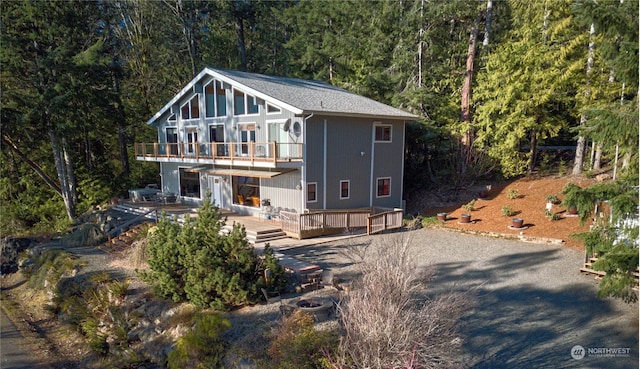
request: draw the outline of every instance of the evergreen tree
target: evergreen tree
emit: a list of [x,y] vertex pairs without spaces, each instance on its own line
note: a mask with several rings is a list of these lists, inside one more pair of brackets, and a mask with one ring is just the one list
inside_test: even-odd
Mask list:
[[267,247],[263,257],[258,256],[253,246],[247,242],[245,229],[240,225],[234,225],[232,232],[225,236],[219,233],[225,222],[221,217],[219,209],[211,204],[208,195],[194,220],[188,217],[182,227],[164,217],[149,238],[149,272],[142,273],[144,279],[152,284],[154,291],[158,296],[176,301],[188,301],[201,308],[211,308],[226,310],[257,302],[262,297],[260,288],[267,287],[264,277],[265,269],[270,268],[273,281],[270,287],[280,289],[284,286],[285,280],[284,270],[278,264],[271,250]]
[[[2,64],[3,116],[3,139],[20,159],[43,178],[46,184],[62,198],[68,219],[75,220],[79,196],[77,171],[86,172],[92,168],[80,162],[78,146],[85,148],[85,153],[95,151],[81,143],[91,141],[91,132],[95,129],[99,130],[101,120],[93,121],[93,114],[96,92],[104,88],[99,78],[95,80],[87,77],[100,72],[104,66],[97,62],[101,43],[100,26],[101,15],[98,3],[77,1],[51,2],[10,1],[1,3],[2,29],[2,48],[0,59]],[[48,145],[52,155],[42,161],[29,158],[32,148],[42,149]],[[57,176],[55,186],[49,179]],[[89,53],[97,57],[87,58]]]
[[[542,140],[555,137],[563,128],[567,128],[567,116],[559,112],[571,110],[572,81],[582,65],[575,60],[585,60],[577,46],[581,44],[569,11],[568,2],[516,2],[509,2],[513,10],[512,27],[507,38],[487,58],[487,71],[479,77],[475,95],[477,100],[475,121],[478,134],[476,143],[479,148],[486,149],[489,155],[500,162],[502,173],[506,176],[513,176],[533,171],[536,160],[537,145]],[[523,146],[529,146],[528,152],[520,152]]]

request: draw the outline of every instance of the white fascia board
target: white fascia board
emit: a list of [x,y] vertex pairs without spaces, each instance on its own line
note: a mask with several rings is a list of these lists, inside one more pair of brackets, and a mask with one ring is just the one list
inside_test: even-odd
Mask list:
[[161,116],[177,102],[181,98],[191,90],[195,84],[199,81],[207,74],[208,74],[206,69],[202,71],[193,79],[177,94],[164,106],[150,119],[146,123],[150,125],[154,124],[157,119]]
[[417,120],[420,117],[406,113],[409,115],[402,115],[368,114],[355,113],[341,112],[328,111],[318,110],[311,111],[307,110],[296,116],[303,116],[311,114],[315,114],[319,116],[334,116],[356,118],[379,119],[402,121],[408,122]]
[[304,113],[304,111],[296,107],[279,100],[275,99],[271,96],[264,93],[251,88],[235,80],[224,75],[220,74],[213,70],[207,68],[208,74],[216,79],[226,83],[234,87],[236,86],[244,92],[254,96],[263,100],[269,103],[283,108],[290,111],[295,115],[302,114]]

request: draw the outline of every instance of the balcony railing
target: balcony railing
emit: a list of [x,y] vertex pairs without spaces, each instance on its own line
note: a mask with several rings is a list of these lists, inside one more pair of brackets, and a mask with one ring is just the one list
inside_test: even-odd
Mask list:
[[134,148],[136,157],[155,158],[183,158],[233,161],[270,162],[295,161],[302,160],[302,144],[297,143],[257,142],[243,142],[239,143],[221,142],[215,142],[211,143],[135,143]]

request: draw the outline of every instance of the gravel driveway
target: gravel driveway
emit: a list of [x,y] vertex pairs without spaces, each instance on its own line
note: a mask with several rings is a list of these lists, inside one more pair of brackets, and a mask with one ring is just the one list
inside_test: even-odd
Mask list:
[[[545,245],[482,237],[439,230],[424,229],[415,231],[392,234],[391,237],[410,237],[418,266],[434,265],[437,269],[436,276],[431,285],[432,292],[448,290],[475,290],[477,306],[465,316],[460,326],[463,340],[464,361],[473,368],[638,368],[638,304],[626,304],[616,300],[596,298],[597,281],[579,272],[584,256],[582,252],[560,246]],[[363,242],[369,239],[382,240],[388,236],[371,236],[279,251],[285,254],[331,269],[337,277],[348,278],[355,268],[339,252],[348,242]],[[628,355],[612,356],[612,352],[596,354],[597,348],[608,349],[629,349]],[[586,355],[581,359],[572,358],[571,349],[578,345],[585,349]]]

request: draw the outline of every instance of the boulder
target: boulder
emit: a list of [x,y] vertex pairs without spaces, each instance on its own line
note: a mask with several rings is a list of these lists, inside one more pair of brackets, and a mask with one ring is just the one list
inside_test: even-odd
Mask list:
[[1,257],[0,274],[8,274],[18,272],[18,254],[30,247],[34,244],[34,240],[31,238],[22,238],[6,237],[0,241]]

